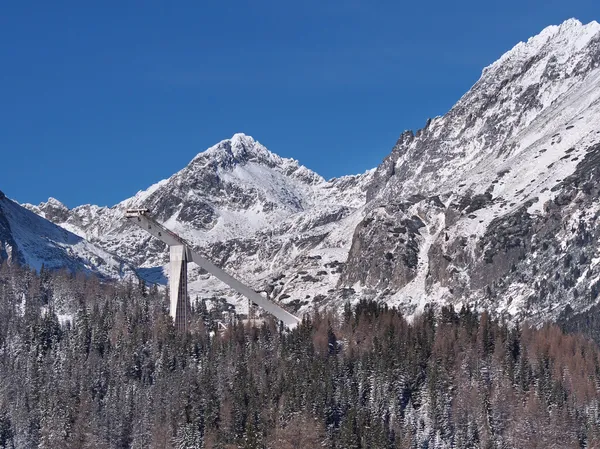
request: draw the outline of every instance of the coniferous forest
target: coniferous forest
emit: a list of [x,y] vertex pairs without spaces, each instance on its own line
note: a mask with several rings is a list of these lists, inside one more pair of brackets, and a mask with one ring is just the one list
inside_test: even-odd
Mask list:
[[0,269],[0,447],[5,448],[359,448],[600,448],[600,353],[597,344],[580,334],[566,334],[553,324],[540,328],[510,325],[466,309],[427,310],[409,323],[398,311],[368,301],[345,307],[342,313],[322,312],[307,316],[297,329],[288,333],[269,321],[257,327],[232,323],[226,331],[216,332],[216,324],[202,298],[196,306],[190,333],[176,335],[167,312],[167,298],[155,287],[148,288],[142,283],[104,283],[94,277],[42,270],[38,273],[5,262]]

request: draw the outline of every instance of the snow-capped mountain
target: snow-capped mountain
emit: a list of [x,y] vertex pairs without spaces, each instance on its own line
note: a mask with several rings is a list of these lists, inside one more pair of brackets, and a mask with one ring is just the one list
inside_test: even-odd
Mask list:
[[134,276],[135,272],[128,264],[109,253],[95,246],[78,236],[35,214],[9,199],[0,192],[0,259],[27,265],[39,271],[44,266],[50,269],[65,268],[75,272],[83,272],[92,273],[107,278],[124,278],[128,276]]
[[[339,279],[341,263],[345,260],[351,242],[352,232],[360,217],[356,212],[365,206],[366,188],[373,171],[361,175],[338,178],[327,181],[294,160],[278,157],[248,135],[237,134],[199,154],[181,171],[111,208],[84,205],[70,210],[53,198],[39,206],[25,205],[29,209],[78,235],[140,267],[140,274],[148,280],[164,280],[161,269],[169,261],[166,247],[147,233],[122,218],[127,208],[147,208],[165,225],[195,245],[214,261],[242,278],[258,289],[270,291],[274,296],[293,301],[296,291],[303,290],[302,300],[309,299],[306,284],[311,284],[310,290],[328,291],[334,288]],[[198,295],[213,297],[216,293],[230,296],[218,281],[204,277],[191,286]],[[278,278],[277,285],[273,285],[272,278]]]
[[[600,288],[600,260],[597,219],[600,215],[600,25],[569,20],[517,45],[482,72],[481,78],[446,115],[429,120],[423,130],[403,133],[388,157],[373,172],[326,181],[294,160],[281,158],[248,136],[238,134],[199,154],[183,170],[113,207],[81,206],[70,210],[55,200],[27,208],[143,269],[142,274],[151,280],[168,260],[163,245],[121,220],[126,207],[148,207],[164,224],[193,243],[212,260],[297,310],[371,296],[402,307],[408,314],[420,310],[426,302],[462,304],[466,302],[514,317],[536,319],[558,316],[568,305],[578,312],[595,303]],[[192,288],[201,296],[228,295],[227,291],[208,277],[201,274]]]
[[540,34],[518,45],[484,70],[480,79],[446,115],[429,121],[424,129],[403,134],[391,153],[377,169],[368,190],[368,213],[356,231],[346,270],[341,281],[346,284],[366,287],[411,311],[429,301],[461,303],[466,301],[517,316],[544,317],[559,314],[568,303],[580,309],[596,301],[600,273],[598,247],[598,178],[600,146],[600,26],[596,21],[584,26],[574,19],[548,28]]

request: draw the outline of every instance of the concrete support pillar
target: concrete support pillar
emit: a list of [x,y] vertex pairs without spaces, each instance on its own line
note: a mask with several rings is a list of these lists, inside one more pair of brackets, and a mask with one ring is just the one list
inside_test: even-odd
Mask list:
[[170,314],[173,319],[176,329],[184,332],[187,330],[190,310],[187,293],[187,253],[186,248],[181,244],[176,246],[170,246],[170,277],[169,281],[170,297]]

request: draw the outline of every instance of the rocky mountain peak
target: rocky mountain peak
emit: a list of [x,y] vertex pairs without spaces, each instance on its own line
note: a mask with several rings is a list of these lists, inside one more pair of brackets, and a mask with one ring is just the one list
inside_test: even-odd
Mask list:
[[484,69],[484,73],[498,69],[508,64],[515,65],[525,63],[532,58],[540,58],[547,57],[560,63],[577,56],[581,51],[585,50],[593,40],[597,40],[600,36],[600,23],[593,21],[585,25],[576,19],[569,19],[560,25],[550,25],[537,35],[530,38],[525,42],[520,42],[495,62]]
[[66,208],[66,207],[62,202],[57,199],[53,197],[49,197],[46,203],[46,204],[51,205],[55,207]]
[[69,208],[61,202],[55,198],[49,197],[47,201],[41,203],[37,206],[30,204],[23,204],[23,207],[30,210],[47,219],[54,222],[59,222],[63,221],[67,219],[69,215]]
[[248,164],[255,164],[277,170],[288,176],[310,185],[325,182],[323,178],[311,170],[299,164],[297,160],[289,158],[284,158],[270,151],[263,145],[252,137],[242,133],[236,133],[231,138],[223,140],[215,145],[198,154],[185,169],[180,172],[183,176],[189,176],[190,171],[195,172],[199,170],[205,172],[209,170],[216,172],[232,172],[238,167],[243,167]]
[[213,160],[225,166],[231,166],[237,164],[243,164],[251,160],[273,163],[271,161],[277,157],[252,137],[241,133],[236,133],[231,138],[223,140],[197,155],[192,162],[193,163],[198,160],[202,161]]
[[[278,156],[249,135],[239,133],[220,142],[195,156],[189,164],[172,176],[153,185],[111,208],[85,205],[69,210],[58,202],[51,200],[38,206],[26,205],[30,210],[49,219],[72,232],[145,268],[155,268],[166,260],[165,247],[158,242],[151,239],[142,231],[122,220],[126,208],[147,208],[162,222],[191,242],[200,247],[212,245],[219,249],[216,259],[225,257],[224,245],[241,260],[246,254],[237,247],[258,248],[258,242],[262,242],[262,247],[270,247],[266,236],[282,235],[282,241],[287,241],[288,233],[297,241],[292,245],[293,251],[298,251],[300,233],[307,233],[304,251],[322,241],[342,221],[365,203],[365,188],[373,171],[360,175],[342,177],[327,181],[295,160]],[[336,248],[349,242],[349,236],[335,235],[332,244]],[[287,263],[290,258],[281,258]]]

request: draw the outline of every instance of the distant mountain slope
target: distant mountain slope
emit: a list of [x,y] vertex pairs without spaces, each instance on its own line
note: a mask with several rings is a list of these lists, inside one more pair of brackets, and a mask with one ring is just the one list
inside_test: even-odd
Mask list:
[[93,245],[82,238],[33,213],[0,194],[0,260],[8,260],[27,265],[37,270],[41,269],[42,265],[50,269],[65,268],[75,272],[84,272],[93,273],[105,278],[121,278],[134,275],[133,269],[126,263],[105,251]]

